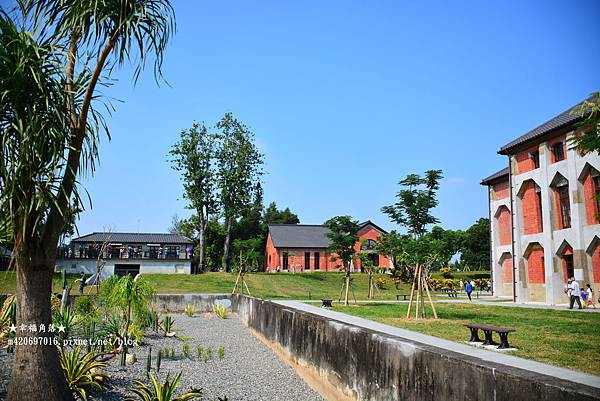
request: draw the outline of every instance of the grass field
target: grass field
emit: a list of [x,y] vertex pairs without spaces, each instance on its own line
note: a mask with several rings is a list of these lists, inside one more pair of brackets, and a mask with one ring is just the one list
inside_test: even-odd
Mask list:
[[[318,272],[316,273],[300,273],[296,274],[286,273],[271,274],[267,273],[254,273],[246,275],[246,281],[252,295],[258,297],[266,299],[316,299],[327,298],[338,299],[344,274],[340,272]],[[157,293],[228,293],[232,291],[237,276],[230,273],[207,273],[202,275],[168,274],[150,274],[143,276],[155,285]],[[363,273],[352,273],[353,288],[356,299],[367,299],[368,287],[368,275]],[[410,292],[410,285],[404,283],[398,291],[390,280],[385,289],[376,290],[376,299],[396,299],[396,294]],[[8,272],[0,272],[0,293],[15,293],[15,274],[12,270]],[[53,281],[53,292],[61,292],[61,282],[59,274],[55,274]],[[77,292],[77,286],[73,284],[78,275],[69,275],[69,281],[74,286],[72,293]]]
[[469,330],[461,324],[471,322],[516,328],[516,332],[509,334],[510,345],[519,349],[511,354],[512,355],[600,375],[600,348],[599,344],[600,322],[600,313],[581,313],[569,311],[482,305],[449,303],[435,303],[440,320],[431,320],[406,321],[407,304],[373,304],[363,303],[346,307],[334,304],[334,309],[341,312],[459,342],[466,342],[469,338]]

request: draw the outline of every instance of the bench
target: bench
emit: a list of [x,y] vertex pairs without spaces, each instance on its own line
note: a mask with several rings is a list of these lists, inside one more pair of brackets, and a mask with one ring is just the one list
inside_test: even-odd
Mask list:
[[455,290],[447,290],[447,293],[450,298],[455,297],[453,298],[458,298],[458,292]]
[[408,299],[406,298],[410,296],[410,294],[397,294],[396,297],[398,302],[400,296],[402,296],[404,301],[405,301]]
[[331,299],[322,299],[322,307],[331,308],[332,308],[332,304],[333,300]]
[[[510,347],[508,340],[508,334],[516,329],[510,328],[478,324],[464,324],[464,326],[468,327],[471,332],[470,342],[480,342],[484,345],[498,345],[497,349],[506,349]],[[500,339],[500,344],[494,342],[492,336],[493,332],[498,332]],[[485,338],[482,342],[478,335],[478,330],[482,330],[484,332]]]

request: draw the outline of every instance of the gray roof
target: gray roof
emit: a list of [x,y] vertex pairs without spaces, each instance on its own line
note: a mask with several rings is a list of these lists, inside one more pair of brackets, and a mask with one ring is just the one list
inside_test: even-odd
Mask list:
[[[327,236],[329,229],[323,225],[284,224],[270,224],[268,228],[275,247],[278,248],[329,248],[331,241]],[[369,220],[359,224],[359,230],[368,225],[371,225],[380,232],[385,233],[387,232],[376,225]]]
[[127,243],[144,244],[190,244],[194,242],[187,237],[176,234],[164,233],[122,233],[112,232],[108,233],[102,232],[96,232],[87,235],[72,239],[71,242],[95,242]]
[[509,175],[509,169],[510,168],[506,167],[485,178],[481,181],[481,185],[487,185],[491,183],[491,182],[495,180]]
[[[509,154],[511,150],[525,143],[539,138],[547,134],[573,124],[582,118],[581,114],[571,114],[572,109],[578,105],[575,105],[553,118],[547,121],[516,139],[501,147],[498,153],[501,154]],[[588,98],[589,101],[592,98]]]
[[329,231],[327,227],[322,225],[281,224],[270,224],[268,227],[275,247],[280,248],[328,248],[331,242],[326,235]]

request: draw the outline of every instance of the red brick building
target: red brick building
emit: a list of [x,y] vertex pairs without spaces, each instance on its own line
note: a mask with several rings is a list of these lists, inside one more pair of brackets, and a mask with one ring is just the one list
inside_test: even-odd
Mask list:
[[[278,224],[271,224],[269,228],[265,252],[266,272],[275,272],[278,266],[280,270],[295,271],[321,271],[338,270],[342,268],[342,260],[330,261],[333,255],[327,250],[331,242],[327,236],[328,230],[324,225]],[[369,220],[360,224],[358,234],[359,240],[355,245],[356,252],[368,254],[374,265],[390,269],[390,260],[387,256],[377,253],[375,249],[376,240],[382,234],[387,233]],[[353,260],[351,267],[354,271],[361,271],[360,260]]]
[[582,284],[590,283],[595,288],[600,288],[600,225],[598,220],[600,188],[600,156],[595,152],[582,155],[569,144],[570,139],[577,134],[576,125],[582,117],[571,113],[569,109],[502,147],[498,153],[508,157],[508,166],[483,180],[482,185],[488,186],[491,228],[491,267],[493,275],[495,294],[502,296],[509,296],[518,302],[538,302],[552,304],[568,302],[563,290],[568,277],[574,277]]

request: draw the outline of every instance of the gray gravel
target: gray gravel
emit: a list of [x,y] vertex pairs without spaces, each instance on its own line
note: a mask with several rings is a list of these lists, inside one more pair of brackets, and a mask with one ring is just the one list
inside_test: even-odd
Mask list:
[[[190,387],[203,388],[204,400],[215,400],[219,397],[227,396],[230,401],[303,401],[324,400],[299,377],[292,368],[280,359],[248,330],[234,314],[224,320],[217,317],[197,316],[190,318],[184,315],[173,315],[175,319],[174,330],[179,338],[168,338],[161,334],[152,333],[145,337],[146,345],[135,347],[129,351],[136,355],[137,362],[125,368],[119,368],[117,358],[112,359],[106,370],[110,378],[105,387],[105,392],[93,395],[89,400],[122,400],[128,393],[126,389],[132,386],[134,378],[146,382],[146,361],[148,349],[152,347],[152,367],[154,372],[156,365],[156,355],[160,348],[175,348],[176,357],[174,360],[163,358],[158,376],[162,380],[169,371],[171,376],[183,370],[177,394],[189,391]],[[207,362],[197,359],[196,354],[198,344],[205,349],[212,348],[212,359]],[[182,357],[183,344],[187,342],[190,346],[191,359]],[[218,351],[221,346],[225,351],[224,359],[220,359]],[[3,350],[0,356],[0,362],[5,361],[7,356]]]

